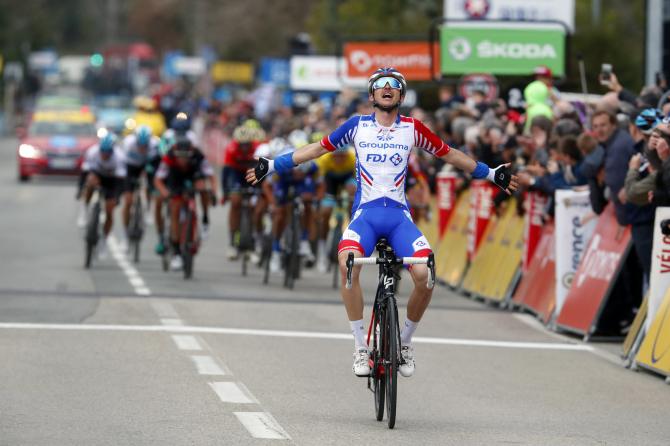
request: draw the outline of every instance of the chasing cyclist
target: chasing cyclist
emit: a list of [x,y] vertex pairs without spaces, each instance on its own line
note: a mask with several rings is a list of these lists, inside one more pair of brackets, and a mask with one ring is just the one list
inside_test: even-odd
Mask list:
[[[136,128],[135,132],[126,136],[123,140],[122,147],[126,164],[127,172],[123,197],[122,217],[125,230],[122,244],[124,250],[128,248],[128,227],[130,220],[130,212],[133,199],[133,193],[140,187],[140,178],[154,160],[159,159],[159,139],[153,136],[150,127],[143,125]],[[149,182],[153,180],[153,176],[148,171],[147,180]],[[148,200],[149,194],[146,195]],[[151,189],[148,185],[147,189]]]
[[[208,209],[215,185],[213,169],[200,150],[194,147],[190,139],[184,135],[178,135],[174,144],[162,159],[155,176],[154,183],[163,200],[171,199],[170,206],[170,240],[173,256],[170,263],[171,270],[179,270],[184,266],[180,251],[179,236],[180,232],[179,219],[180,206],[184,191],[188,183],[192,184],[193,189],[200,193],[203,213],[203,230],[209,224],[208,215]],[[157,215],[156,226],[161,229],[159,233],[162,238],[164,224],[162,213]]]
[[82,166],[82,172],[80,178],[80,192],[83,188],[83,203],[78,222],[79,227],[85,227],[89,204],[95,189],[100,187],[100,192],[104,198],[105,220],[103,230],[104,236],[98,252],[98,257],[102,259],[107,256],[107,239],[113,227],[114,208],[118,203],[118,199],[122,191],[127,172],[126,165],[122,150],[116,146],[116,137],[111,133],[107,133],[100,138],[99,143],[89,148],[86,153]]
[[[357,257],[370,256],[379,238],[386,237],[398,257],[413,256],[417,257],[428,256],[432,251],[427,241],[411,219],[405,196],[405,180],[410,150],[414,147],[422,149],[471,174],[473,178],[488,179],[509,193],[517,188],[517,178],[510,173],[507,164],[491,169],[485,164],[474,160],[458,150],[453,150],[419,120],[399,115],[398,109],[404,98],[407,88],[404,76],[394,68],[380,68],[371,75],[368,82],[369,99],[376,110],[373,114],[352,117],[319,143],[313,143],[272,160],[261,158],[255,169],[249,169],[246,177],[253,185],[272,172],[288,172],[296,166],[347,146],[352,145],[357,154],[356,177],[358,187],[354,201],[352,219],[339,244],[339,260],[342,284],[346,281],[346,258],[351,251]],[[410,270],[414,285],[407,307],[407,317],[401,329],[401,346],[402,362],[398,371],[407,378],[414,373],[415,365],[412,336],[431,299],[432,290],[427,287],[428,268],[424,265],[414,265]],[[358,377],[370,374],[369,356],[363,319],[363,299],[359,279],[360,267],[354,267],[351,290],[342,285],[341,291],[355,343],[353,371]]]

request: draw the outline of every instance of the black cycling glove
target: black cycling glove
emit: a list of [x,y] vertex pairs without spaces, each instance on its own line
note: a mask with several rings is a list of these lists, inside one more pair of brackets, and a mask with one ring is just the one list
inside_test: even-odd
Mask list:
[[271,173],[270,170],[270,160],[264,157],[260,157],[257,164],[254,169],[256,180],[260,183],[267,175]]
[[511,182],[512,176],[512,172],[510,168],[505,165],[501,165],[496,168],[490,170],[489,179],[495,183],[499,187],[506,192]]

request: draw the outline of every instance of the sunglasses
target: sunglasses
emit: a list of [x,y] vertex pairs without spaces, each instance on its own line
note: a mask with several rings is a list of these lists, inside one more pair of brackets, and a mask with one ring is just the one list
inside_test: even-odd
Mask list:
[[373,84],[373,90],[384,88],[387,84],[393,89],[402,89],[401,82],[394,77],[386,76],[387,77],[382,77],[376,80]]

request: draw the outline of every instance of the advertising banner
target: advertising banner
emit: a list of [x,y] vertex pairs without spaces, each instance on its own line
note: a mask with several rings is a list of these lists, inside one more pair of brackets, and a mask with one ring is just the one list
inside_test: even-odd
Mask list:
[[666,376],[670,376],[670,289],[666,289],[664,298],[650,327],[643,341],[636,358],[637,363],[643,366]]
[[[431,72],[432,60],[429,43],[420,41],[408,42],[401,41],[391,42],[368,42],[346,42],[343,46],[343,54],[346,64],[346,75],[351,78],[362,78],[366,80],[378,67],[393,67],[401,71],[408,81],[426,81],[435,78]],[[433,53],[436,58],[434,63],[435,71],[439,73],[439,52],[436,44]]]
[[504,300],[520,265],[523,224],[521,218],[517,215],[515,199],[511,198],[505,205],[500,217],[493,216],[487,228],[480,247],[469,268],[461,286],[466,290],[489,300],[500,301]]
[[477,252],[487,226],[493,214],[493,198],[498,188],[487,180],[472,180],[470,188],[472,191],[470,198],[470,209],[468,225],[468,260],[472,260]]
[[564,22],[573,33],[575,29],[575,0],[495,0],[444,0],[444,17],[453,20],[499,20],[522,21],[555,20]]
[[290,60],[290,86],[293,90],[316,91],[340,91],[344,86],[357,87],[363,87],[367,85],[367,78],[363,78],[353,79],[346,76],[344,65],[345,63],[344,58],[340,58],[333,56],[293,56]]
[[557,325],[564,329],[589,336],[595,332],[598,320],[630,247],[631,241],[630,227],[626,227],[621,234],[614,213],[613,205],[609,203],[599,218],[596,228],[575,276],[561,311],[557,319]]
[[442,238],[449,222],[449,220],[454,211],[456,204],[456,187],[457,175],[450,172],[439,172],[436,178],[437,199],[438,219],[438,239]]
[[522,267],[524,273],[528,271],[530,263],[533,258],[535,250],[540,240],[543,230],[544,224],[543,217],[545,208],[548,202],[548,198],[544,195],[538,192],[527,192],[524,202],[525,215],[524,222],[524,248],[522,259]]
[[251,63],[226,61],[218,61],[212,65],[210,73],[214,82],[220,83],[227,82],[231,82],[245,84],[252,84],[254,77],[254,68]]
[[575,274],[582,259],[586,246],[590,240],[598,219],[592,211],[589,196],[589,191],[557,190],[555,194],[555,226],[556,238],[561,242],[556,244],[556,313],[559,314],[572,283]]
[[656,211],[654,226],[654,233],[649,294],[648,314],[645,327],[648,331],[664,298],[666,290],[670,289],[670,236],[664,236],[661,231],[659,223],[663,220],[670,219],[670,207],[658,207]]
[[549,24],[512,24],[488,23],[484,21],[468,23],[448,23],[440,28],[440,50],[441,72],[445,75],[457,75],[471,73],[488,73],[498,75],[531,75],[537,66],[544,65],[550,68],[555,76],[562,77],[565,72],[565,30],[561,26]]
[[457,200],[455,210],[449,221],[448,228],[438,245],[436,253],[436,274],[449,285],[453,287],[459,286],[464,275],[467,264],[467,240],[471,190],[469,189],[463,192]]
[[542,318],[545,323],[549,322],[555,306],[555,237],[553,224],[547,224],[544,228],[527,272],[522,276],[522,280],[513,297],[513,301],[531,311]]
[[260,60],[259,79],[261,83],[271,83],[278,87],[288,87],[290,79],[290,64],[288,59],[270,58],[263,58]]

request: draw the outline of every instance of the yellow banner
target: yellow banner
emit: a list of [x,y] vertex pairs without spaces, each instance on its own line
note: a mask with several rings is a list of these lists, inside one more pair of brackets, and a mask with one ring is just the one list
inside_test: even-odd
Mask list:
[[506,202],[501,216],[493,218],[487,227],[482,243],[476,256],[473,260],[463,281],[463,288],[470,292],[491,300],[503,301],[520,265],[523,243],[523,219],[517,215],[515,199],[511,199]]
[[670,377],[670,289],[668,289],[661,305],[656,314],[649,331],[646,335],[636,358],[637,363],[641,366]]
[[465,190],[457,199],[456,207],[443,237],[437,246],[436,253],[436,275],[443,280],[449,285],[455,287],[460,285],[467,265],[467,245],[468,219],[470,203],[470,190]]
[[254,68],[252,63],[219,61],[214,64],[211,69],[211,75],[213,80],[218,83],[229,82],[248,84],[252,83],[254,78]]
[[635,354],[633,350],[635,346],[635,342],[642,328],[647,315],[649,294],[647,293],[644,298],[640,307],[626,337],[622,346],[622,355],[625,359]]

